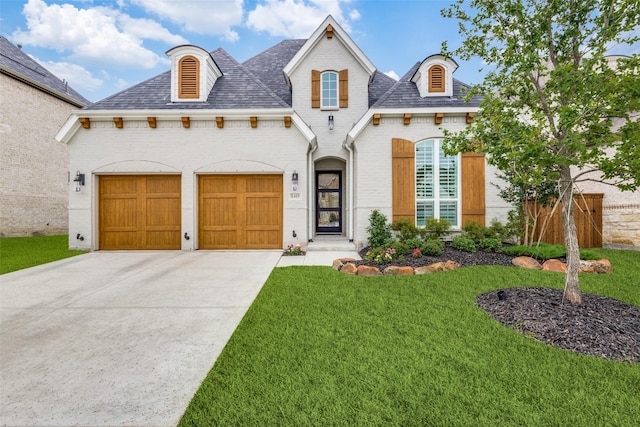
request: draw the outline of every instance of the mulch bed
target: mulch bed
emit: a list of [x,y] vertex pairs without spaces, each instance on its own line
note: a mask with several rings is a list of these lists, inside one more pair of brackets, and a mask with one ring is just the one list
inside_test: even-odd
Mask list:
[[414,258],[410,255],[406,256],[403,262],[397,259],[391,262],[381,265],[364,260],[364,257],[369,248],[362,249],[359,253],[363,260],[356,261],[356,265],[367,265],[381,268],[381,270],[391,265],[404,266],[410,266],[414,268],[431,264],[438,262],[450,260],[457,262],[463,266],[486,265],[492,265],[513,266],[511,261],[513,257],[502,253],[493,253],[480,250],[473,253],[458,250],[452,247],[447,243],[442,254],[438,257],[424,256],[418,258]]
[[[582,295],[583,301],[582,305],[575,305],[563,300],[563,290],[551,288],[517,287],[502,290],[507,299],[499,300],[498,290],[481,295],[477,299],[477,304],[492,317],[504,325],[544,343],[581,354],[590,355],[612,360],[636,363],[640,363],[640,308],[608,297],[586,294]],[[512,266],[512,257],[505,254],[480,251],[470,253],[457,250],[447,244],[442,255],[438,257],[426,257],[414,258],[407,256],[403,262],[396,260],[390,263],[379,265],[364,260],[355,262],[359,265],[377,266],[382,270],[390,265],[418,267],[442,261],[453,260],[464,266],[483,265],[493,265]],[[364,249],[359,253],[363,259],[368,249]]]
[[504,289],[501,300],[498,295],[499,290],[480,295],[477,299],[477,305],[499,322],[539,341],[584,355],[590,355],[612,360],[639,363],[640,359],[640,308],[608,297],[586,294],[582,294],[583,302],[580,306],[563,301],[563,290],[550,288],[520,287]]

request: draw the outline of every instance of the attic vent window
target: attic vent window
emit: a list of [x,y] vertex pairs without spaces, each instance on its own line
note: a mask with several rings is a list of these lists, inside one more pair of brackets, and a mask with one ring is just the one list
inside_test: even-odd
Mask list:
[[178,78],[179,82],[179,98],[199,98],[199,61],[194,57],[190,56],[186,56],[179,61],[179,74]]
[[429,92],[445,92],[445,71],[443,67],[439,65],[433,65],[429,70]]

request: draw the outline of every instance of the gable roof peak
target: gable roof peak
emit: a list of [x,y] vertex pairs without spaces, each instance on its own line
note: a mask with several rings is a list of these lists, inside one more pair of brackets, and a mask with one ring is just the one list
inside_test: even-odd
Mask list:
[[368,73],[371,81],[377,69],[360,48],[356,44],[341,26],[335,20],[331,15],[328,15],[291,60],[283,69],[284,75],[290,84],[290,77],[293,72],[321,40],[325,37],[332,39],[335,38],[340,41],[359,63]]

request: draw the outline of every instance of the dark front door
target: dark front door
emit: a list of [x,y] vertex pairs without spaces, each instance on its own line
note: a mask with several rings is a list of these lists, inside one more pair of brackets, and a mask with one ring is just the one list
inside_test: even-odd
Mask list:
[[316,173],[316,232],[323,233],[342,233],[342,196],[341,175],[341,171],[322,171]]

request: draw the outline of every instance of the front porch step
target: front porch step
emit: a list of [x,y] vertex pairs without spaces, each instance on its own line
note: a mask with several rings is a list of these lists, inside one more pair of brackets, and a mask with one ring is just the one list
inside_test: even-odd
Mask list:
[[306,250],[309,251],[331,251],[342,252],[357,251],[355,243],[349,242],[347,238],[340,236],[332,237],[334,236],[316,236],[313,241],[308,243]]

